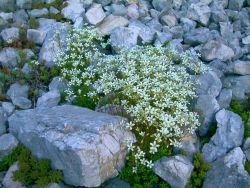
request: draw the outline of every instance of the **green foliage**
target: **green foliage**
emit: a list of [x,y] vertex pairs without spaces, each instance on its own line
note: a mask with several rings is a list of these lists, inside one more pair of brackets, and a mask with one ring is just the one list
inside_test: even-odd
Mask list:
[[203,145],[209,142],[211,137],[214,135],[217,129],[217,124],[218,123],[214,122],[210,125],[210,127],[207,134],[199,139],[201,139],[201,145]]
[[187,188],[201,188],[203,184],[204,180],[206,176],[207,171],[211,168],[211,166],[210,164],[203,161],[201,153],[198,152],[194,154],[194,160],[193,165],[194,163],[194,169],[192,173],[191,177],[187,186]]
[[30,28],[33,29],[37,29],[39,27],[39,23],[35,17],[32,17],[30,18],[28,23]]
[[50,166],[50,162],[47,160],[39,160],[32,156],[30,151],[28,149],[21,145],[20,145],[7,157],[6,158],[3,167],[4,170],[9,169],[7,168],[17,160],[19,161],[19,170],[15,172],[14,173],[14,180],[20,181],[21,182],[26,186],[37,184],[38,187],[44,187],[50,183],[53,182],[58,182],[62,179],[62,175],[60,171],[54,170],[52,170]]
[[11,153],[6,156],[3,157],[0,161],[0,172],[3,171],[7,171],[12,164],[18,160],[18,157],[22,149],[22,146],[20,145],[18,145]]
[[250,175],[250,161],[246,161],[245,164],[245,169]]
[[244,123],[244,137],[250,137],[250,122],[248,121],[250,117],[250,98],[247,99],[249,100],[243,101],[236,101],[234,100],[231,102],[230,109],[231,110],[236,113],[240,115]]
[[[127,157],[126,165],[122,170],[120,174],[120,178],[129,183],[135,188],[170,188],[170,186],[155,174],[152,169],[149,168],[144,165],[139,165],[136,173],[132,171],[132,170],[135,165],[133,160],[134,156],[131,152]],[[151,156],[152,160],[155,161],[163,157],[164,156],[168,156],[172,155],[172,148],[166,148],[164,144],[164,147],[160,147],[157,153],[156,154]]]
[[59,10],[62,10],[67,4],[68,3],[63,0],[56,0],[50,3],[40,2],[33,2],[32,5],[32,9],[37,9],[48,8],[53,6],[55,8]]

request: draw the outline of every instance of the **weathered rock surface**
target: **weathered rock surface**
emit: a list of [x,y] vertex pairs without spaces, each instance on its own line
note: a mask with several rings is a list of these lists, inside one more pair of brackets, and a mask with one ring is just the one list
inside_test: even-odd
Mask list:
[[19,40],[19,29],[15,27],[11,27],[13,28],[9,28],[2,30],[1,34],[0,34],[4,42],[9,43],[9,44]]
[[49,108],[39,108],[30,110],[26,110],[15,113],[8,119],[10,130],[23,144],[31,150],[33,154],[40,158],[45,158],[50,159],[54,168],[62,170],[64,175],[64,181],[68,184],[76,186],[96,187],[106,180],[116,175],[123,164],[127,152],[124,143],[126,139],[134,139],[131,133],[125,131],[121,122],[122,118],[105,114],[99,113],[83,108],[67,105],[66,105]]
[[213,122],[214,118],[216,112],[219,111],[220,107],[217,101],[214,96],[208,95],[200,95],[197,100],[195,107],[196,111],[200,114],[202,118],[202,122],[200,127],[199,130],[200,135],[202,136],[206,135],[209,129],[212,122]]
[[225,89],[222,89],[218,97],[217,96],[217,100],[219,104],[221,109],[224,108],[226,109],[229,108],[232,98],[232,91],[233,90],[229,89],[223,88]]
[[[48,20],[50,22],[46,24],[47,20],[44,20],[46,21],[43,26],[44,29],[46,33],[46,37],[43,44],[39,54],[39,62],[45,61],[45,65],[49,67],[53,66],[55,62],[55,58],[58,52],[62,49],[66,47],[66,41],[65,41],[68,31],[70,27],[69,25],[65,23],[56,22],[49,23],[52,22]],[[48,27],[47,24],[48,25],[50,26]],[[48,28],[47,28],[46,28],[47,25]]]
[[127,26],[129,23],[129,21],[125,18],[121,16],[115,16],[111,14],[112,15],[107,16],[103,21],[97,28],[99,29],[102,34],[106,35],[110,34],[112,30],[120,26]]
[[53,107],[57,105],[58,105],[59,102],[61,97],[60,92],[56,90],[51,90],[53,91],[50,91],[46,93],[40,97],[38,98],[37,103],[37,107]]
[[19,51],[15,48],[7,47],[3,49],[0,52],[0,64],[4,66],[11,67],[17,66],[16,65],[17,63],[20,59],[18,52]]
[[226,70],[226,73],[232,74],[245,75],[249,75],[250,73],[250,61],[244,61],[238,60],[234,62],[229,65]]
[[186,185],[191,175],[193,169],[193,165],[192,164],[186,157],[179,155],[168,158],[166,157],[165,157],[155,162],[153,169],[154,172],[164,180],[168,183],[169,183],[171,187],[176,188],[184,188]]
[[250,81],[250,75],[247,75],[243,76],[229,76],[223,79],[222,82],[224,87],[227,88],[232,89],[233,94],[232,99],[237,100],[243,100],[247,99],[248,96],[250,96],[250,84],[249,79]]
[[5,156],[9,154],[13,149],[17,147],[18,143],[18,140],[11,134],[5,134],[1,136],[0,137],[0,159]]
[[6,134],[6,117],[4,111],[2,107],[0,107],[0,136],[4,134],[5,132]]
[[222,42],[217,40],[209,40],[204,46],[202,50],[201,55],[203,59],[203,60],[207,61],[211,61],[215,59],[218,59],[222,61],[226,61],[229,60],[235,56],[233,55],[235,55],[233,50]]
[[65,18],[72,20],[73,22],[85,12],[85,10],[82,3],[79,1],[70,0],[68,1],[67,2],[67,6],[64,8],[63,8],[61,12]]
[[87,19],[87,21],[91,24],[96,25],[100,23],[106,16],[106,15],[103,10],[101,4],[93,4],[91,8],[87,11],[85,15]]
[[4,178],[2,184],[3,182],[4,187],[13,188],[25,188],[20,182],[16,181],[14,181],[13,176],[14,172],[18,170],[19,168],[18,162],[15,162],[9,169],[6,174]]
[[202,150],[202,154],[205,161],[210,162],[214,161],[220,157],[224,155],[230,150],[241,145],[243,141],[244,130],[244,126],[240,116],[232,112],[222,109],[216,114],[217,128],[216,132],[212,138],[211,138],[209,143],[205,144]]
[[212,167],[213,168],[207,172],[206,178],[203,185],[203,188],[215,188],[213,187],[222,188],[236,188],[234,187],[241,188],[246,188],[250,186],[250,177],[246,171],[244,169],[245,157],[242,151],[239,147],[237,147],[231,151],[223,158],[219,159],[215,162],[213,163]]

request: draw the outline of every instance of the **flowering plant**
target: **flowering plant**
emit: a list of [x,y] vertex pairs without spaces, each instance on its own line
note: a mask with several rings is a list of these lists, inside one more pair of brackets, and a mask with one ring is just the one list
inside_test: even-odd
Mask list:
[[[134,165],[133,171],[136,172],[139,165],[144,165],[150,168],[153,166],[152,155],[156,154],[160,147],[176,146],[179,144],[179,140],[184,134],[193,132],[199,124],[198,115],[188,109],[189,102],[195,95],[195,84],[190,77],[190,72],[195,73],[202,73],[207,69],[197,58],[193,58],[194,54],[187,51],[183,53],[179,53],[172,51],[165,47],[157,46],[138,46],[129,50],[122,50],[118,55],[104,55],[94,44],[90,45],[93,41],[92,37],[89,39],[76,37],[77,41],[85,43],[85,39],[88,45],[77,47],[77,55],[70,56],[62,55],[58,60],[58,64],[62,69],[62,76],[69,81],[71,88],[78,88],[77,93],[68,92],[69,95],[76,95],[82,92],[83,85],[89,88],[86,95],[91,98],[99,99],[104,96],[112,96],[112,104],[119,105],[125,110],[127,115],[126,128],[130,130],[134,133],[136,140],[127,140],[127,146],[133,157]],[[102,38],[94,34],[98,41],[103,42]],[[86,29],[80,32],[87,32]],[[74,51],[69,54],[76,54]],[[71,49],[66,50],[68,53]],[[90,35],[93,36],[93,31]],[[79,43],[74,44],[79,46]]]

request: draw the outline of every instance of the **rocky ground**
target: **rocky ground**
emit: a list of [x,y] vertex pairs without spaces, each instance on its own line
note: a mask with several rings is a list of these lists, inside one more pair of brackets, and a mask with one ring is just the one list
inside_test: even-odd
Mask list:
[[[201,151],[205,161],[213,164],[206,177],[203,187],[240,188],[250,187],[250,177],[244,166],[245,162],[250,160],[250,137],[244,136],[245,126],[250,126],[244,123],[240,116],[229,109],[231,101],[236,100],[245,102],[250,96],[250,0],[244,0],[74,0],[64,1],[44,0],[0,0],[0,65],[1,69],[0,80],[0,159],[8,154],[21,142],[33,152],[37,157],[50,159],[54,168],[63,170],[64,182],[70,186],[77,186],[96,187],[116,176],[124,162],[126,151],[122,143],[125,138],[133,136],[122,129],[121,118],[66,104],[62,100],[61,92],[67,87],[55,74],[47,75],[48,79],[40,80],[41,73],[32,71],[28,65],[29,60],[37,59],[42,66],[40,70],[52,70],[56,53],[60,49],[65,47],[65,38],[71,27],[82,28],[87,23],[93,25],[99,29],[101,33],[109,37],[114,51],[122,44],[127,48],[146,43],[152,43],[157,46],[168,42],[168,47],[181,52],[187,49],[191,49],[201,54],[200,58],[211,68],[208,72],[196,78],[201,84],[197,87],[198,97],[193,103],[194,108],[202,114],[201,125],[196,135],[191,135],[182,141],[182,150],[186,151],[187,156],[181,155],[176,148],[175,156],[163,158],[155,163],[153,171],[174,188],[185,187],[193,170],[192,157],[194,152]],[[12,180],[12,172],[19,167],[16,163],[6,172],[0,172],[0,187],[23,187],[19,183]],[[24,84],[19,76],[12,80],[11,84],[6,83],[3,74],[14,71],[23,75],[34,74],[36,79]],[[213,122],[217,125],[216,131],[207,143],[201,144],[201,138],[207,136]],[[127,183],[114,178],[106,187],[131,187]],[[62,184],[52,184],[48,187],[66,187]],[[56,36],[59,40],[53,40]]]

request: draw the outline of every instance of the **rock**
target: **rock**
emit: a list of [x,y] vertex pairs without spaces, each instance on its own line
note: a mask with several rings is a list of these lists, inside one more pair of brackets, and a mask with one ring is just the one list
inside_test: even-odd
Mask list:
[[246,45],[249,45],[250,43],[250,35],[247,36],[243,38],[242,39],[242,43]]
[[79,29],[83,28],[86,21],[82,18],[84,17],[78,17],[78,19],[77,17],[73,26],[75,28]]
[[173,0],[153,0],[152,3],[153,6],[156,10],[161,11],[165,9],[171,8],[172,6]]
[[16,0],[16,6],[20,9],[31,9],[32,7],[32,0]]
[[223,7],[219,5],[220,6],[216,5],[212,5],[211,8],[211,22],[217,23],[221,22],[225,22],[229,21],[229,20],[224,8]]
[[210,7],[207,5],[201,2],[197,2],[199,3],[193,3],[189,6],[187,14],[187,17],[202,24],[203,25],[207,26],[208,25],[211,13]]
[[132,20],[134,21],[130,21],[129,26],[130,27],[136,28],[139,32],[139,40],[143,41],[142,42],[142,43],[147,42],[151,42],[153,41],[156,34],[156,32],[152,30],[151,29],[149,26],[147,26],[141,22],[137,20]]
[[61,92],[65,91],[68,87],[65,81],[61,80],[60,77],[54,77],[49,85],[49,90],[51,91],[56,90],[60,92]]
[[0,12],[0,18],[1,18],[6,21],[12,21],[13,19],[13,13],[12,12],[6,13],[8,12]]
[[219,104],[221,109],[224,108],[226,109],[229,108],[232,98],[232,91],[233,90],[229,89],[223,88],[225,89],[222,89],[219,96],[218,96],[217,100]]
[[213,163],[212,167],[207,173],[206,178],[203,184],[203,188],[212,188],[216,187],[221,188],[227,187],[228,188],[246,188],[250,186],[250,178],[248,174],[244,169],[245,156],[244,155],[242,151],[239,147],[237,147],[228,153],[225,157],[218,160],[214,163]]
[[127,8],[127,14],[129,18],[134,19],[138,19],[140,15],[139,14],[139,9],[137,4],[130,4]]
[[250,94],[250,84],[249,79],[250,81],[250,75],[246,75],[244,76],[229,76],[223,79],[223,86],[226,88],[232,89],[233,95],[232,99],[235,100],[246,100]]
[[157,37],[154,44],[155,46],[160,45],[160,46],[167,42],[170,42],[171,41],[173,36],[171,35],[173,34],[162,32],[157,32]]
[[9,102],[3,102],[2,105],[3,110],[7,115],[8,116],[9,116],[14,112],[15,108],[13,104]]
[[13,104],[18,107],[22,109],[27,109],[31,107],[31,102],[28,98],[28,94],[29,88],[27,85],[20,85],[19,83],[15,83],[11,85],[7,92],[7,96],[11,99]]
[[115,16],[111,14],[112,15],[107,16],[99,26],[97,27],[103,35],[109,35],[113,29],[114,29],[120,26],[123,27],[121,26],[126,26],[130,23],[129,22],[126,18],[119,16]]
[[40,9],[34,9],[28,12],[30,17],[32,17],[36,18],[44,16],[49,14],[49,12],[47,8],[44,8]]
[[174,150],[174,154],[183,154],[181,153],[185,152],[185,157],[186,155],[191,162],[193,159],[193,155],[194,153],[199,151],[200,144],[197,136],[196,133],[190,134],[189,132],[188,134],[181,138],[180,143],[180,147],[175,147]]
[[134,139],[131,133],[125,131],[121,122],[122,118],[92,111],[88,109],[66,105],[49,108],[38,108],[29,110],[25,110],[15,113],[8,119],[10,132],[17,136],[22,143],[31,150],[32,153],[39,158],[46,158],[50,160],[53,168],[63,170],[64,180],[67,184],[76,186],[97,187],[106,180],[117,175],[123,165],[127,151],[124,143],[126,139]]
[[243,140],[244,130],[244,126],[240,116],[232,112],[222,109],[216,114],[217,128],[216,132],[211,139],[209,143],[205,144],[202,150],[202,154],[205,161],[210,162],[214,161],[220,157],[224,155],[230,150],[241,145]]
[[210,126],[214,119],[215,114],[220,108],[220,107],[217,101],[213,96],[209,95],[200,95],[198,98],[196,103],[195,106],[196,111],[198,111],[202,118],[202,123],[199,129],[199,132],[201,136],[202,136],[206,135],[210,127]]
[[66,42],[67,34],[70,28],[69,24],[65,23],[55,22],[57,23],[51,22],[53,23],[47,23],[45,22],[41,29],[49,25],[49,28],[46,30],[42,29],[46,32],[46,37],[44,41],[41,49],[39,55],[39,62],[45,61],[45,66],[50,67],[52,67],[53,66],[55,62],[55,58],[58,52],[62,49],[66,48]]
[[138,35],[139,37],[139,31],[137,28],[129,27],[117,27],[111,32],[110,39],[112,47],[116,50],[118,50],[123,47],[127,49],[129,49],[137,45]]
[[153,167],[153,171],[164,180],[173,188],[184,188],[186,185],[191,175],[193,169],[193,165],[192,164],[186,157],[179,155],[178,155],[168,158],[169,157],[164,157],[161,159],[155,162]]
[[167,48],[171,50],[176,50],[178,52],[183,52],[183,47],[181,43],[182,43],[182,39],[175,39],[171,40],[168,44]]
[[30,100],[24,97],[16,97],[12,99],[12,102],[13,104],[21,109],[27,109],[31,108],[32,104]]
[[68,2],[67,0],[67,6],[61,10],[62,16],[63,14],[64,18],[66,18],[73,21],[74,23],[76,19],[76,18],[80,17],[85,11],[84,7],[83,9],[83,4],[78,1],[73,0],[69,0]]
[[1,106],[0,108],[0,136],[4,134],[5,132],[6,134],[6,119],[3,108]]
[[87,11],[85,15],[87,20],[90,24],[95,25],[99,24],[106,16],[106,15],[102,8],[101,4],[93,4],[89,10]]
[[110,4],[111,4],[112,0],[96,0],[97,3],[102,4],[102,6],[106,6]]
[[212,36],[209,30],[210,29],[204,28],[197,28],[199,29],[194,29],[189,32],[188,33],[184,35],[184,43],[193,46],[199,45],[205,43],[210,40],[211,40]]
[[249,75],[250,73],[250,61],[244,61],[238,60],[230,64],[229,65],[226,70],[226,73],[230,73],[242,75]]
[[210,40],[204,45],[202,49],[201,54],[202,59],[206,61],[210,61],[216,59],[218,59],[222,61],[226,61],[232,59],[234,56],[235,55],[233,50],[222,42],[223,41],[217,40]]
[[2,66],[6,66],[10,68],[15,67],[18,61],[20,61],[20,59],[18,51],[16,48],[6,47],[7,48],[3,48],[0,52],[0,63]]
[[0,34],[4,42],[8,43],[9,44],[19,40],[19,29],[14,27],[10,28],[9,28],[2,30],[1,34]]
[[175,16],[173,15],[165,15],[161,17],[161,19],[162,23],[170,27],[172,27],[178,24],[178,22]]
[[13,173],[19,169],[19,167],[18,162],[15,162],[9,169],[6,174],[4,178],[2,184],[3,182],[3,185],[7,188],[7,187],[10,188],[25,188],[20,182],[16,181],[14,181],[13,177]]
[[226,70],[227,66],[228,65],[220,60],[216,59],[212,61],[208,64],[209,68],[215,72],[219,78],[222,78],[224,75],[224,71]]
[[21,97],[28,98],[28,96],[29,86],[27,85],[20,85],[19,83],[15,83],[11,85],[7,92],[7,96],[11,98],[12,100],[16,97]]
[[234,10],[239,11],[243,6],[245,0],[229,0],[228,8],[232,10]]
[[60,13],[60,11],[54,7],[50,7],[49,10],[50,13],[52,14],[56,14]]
[[5,134],[1,136],[0,137],[0,159],[1,159],[5,156],[9,154],[13,149],[17,147],[18,143],[18,140],[11,134]]
[[6,12],[4,11],[9,12],[14,11],[15,7],[15,0],[1,0],[0,7],[0,11]]
[[34,29],[28,29],[27,32],[27,40],[35,43],[38,44],[42,45],[44,40],[46,36],[46,33],[40,30]]
[[25,10],[21,9],[22,10],[19,10],[13,13],[13,20],[16,26],[21,27],[27,27],[28,21],[29,16],[28,15]]
[[55,90],[51,90],[53,91],[50,91],[44,94],[40,97],[38,98],[37,103],[37,107],[48,107],[48,108],[56,106],[60,101],[61,96],[59,91]]
[[126,182],[117,178],[115,178],[113,179],[106,183],[108,184],[104,185],[104,188],[131,188],[131,185],[130,187],[129,183]]
[[122,4],[112,4],[110,7],[110,11],[112,15],[119,16],[125,16],[127,13],[127,8]]
[[214,71],[209,71],[199,76],[197,83],[198,81],[197,94],[200,95],[211,95],[213,97],[217,97],[219,94],[222,88],[222,84],[220,79],[216,74]]
[[188,32],[194,29],[195,29],[195,28],[197,24],[196,22],[190,19],[186,18],[180,18],[180,22],[182,27],[184,31],[184,32]]

